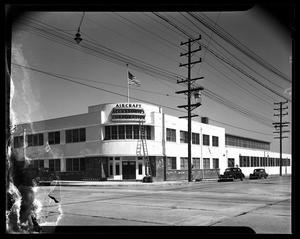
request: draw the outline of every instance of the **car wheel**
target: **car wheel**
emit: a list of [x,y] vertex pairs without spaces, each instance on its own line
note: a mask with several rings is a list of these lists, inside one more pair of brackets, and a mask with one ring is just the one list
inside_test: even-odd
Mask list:
[[34,187],[38,186],[38,183],[36,179],[32,179],[32,186]]

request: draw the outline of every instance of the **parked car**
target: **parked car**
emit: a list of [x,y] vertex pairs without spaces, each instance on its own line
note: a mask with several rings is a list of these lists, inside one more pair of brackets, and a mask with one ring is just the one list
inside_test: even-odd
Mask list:
[[240,179],[242,182],[245,177],[245,175],[243,174],[241,169],[237,167],[229,167],[231,168],[227,168],[224,172],[224,174],[219,176],[220,179]]
[[40,185],[49,185],[55,180],[58,178],[55,174],[54,172],[50,172],[49,168],[40,168],[28,167],[30,168],[26,168],[22,169],[21,173],[22,179],[22,185],[27,186],[32,186],[34,187]]
[[265,180],[268,176],[268,175],[265,171],[265,169],[261,168],[256,168],[258,169],[254,169],[252,174],[250,174],[249,179],[258,179],[265,178]]

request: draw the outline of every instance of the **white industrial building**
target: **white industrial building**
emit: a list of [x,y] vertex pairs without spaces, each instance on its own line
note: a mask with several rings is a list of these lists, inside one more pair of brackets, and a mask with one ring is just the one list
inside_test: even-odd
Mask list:
[[[187,120],[164,114],[162,107],[141,103],[111,103],[89,106],[88,113],[18,125],[13,133],[13,149],[19,161],[24,161],[24,156],[33,166],[48,167],[59,175],[62,180],[140,180],[146,175],[147,157],[150,163],[151,174],[156,181],[173,180],[182,180],[187,179],[188,164],[187,159],[188,152],[187,141]],[[263,167],[270,174],[279,174],[279,153],[270,152],[270,143],[254,139],[245,138],[227,134],[224,128],[208,124],[208,119],[204,118],[203,123],[192,121],[192,157],[193,179],[208,178],[216,177],[228,167],[239,166],[247,178],[254,168]],[[282,174],[291,174],[291,154],[283,154],[283,161]]]

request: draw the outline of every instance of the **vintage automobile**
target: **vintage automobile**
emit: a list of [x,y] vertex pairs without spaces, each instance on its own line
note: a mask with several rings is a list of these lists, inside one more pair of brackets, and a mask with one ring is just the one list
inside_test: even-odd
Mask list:
[[243,174],[241,169],[237,167],[230,167],[225,170],[223,175],[219,175],[219,181],[233,181],[235,179],[240,179],[242,182],[245,177],[245,175]]
[[268,176],[268,175],[265,171],[265,169],[261,168],[256,168],[258,169],[254,169],[252,174],[249,175],[249,179],[258,179],[265,178],[265,180]]
[[54,180],[58,179],[54,172],[50,172],[49,168],[41,168],[29,167],[21,170],[22,181],[22,185],[27,186],[32,186],[34,187],[40,185],[50,185],[53,181]]

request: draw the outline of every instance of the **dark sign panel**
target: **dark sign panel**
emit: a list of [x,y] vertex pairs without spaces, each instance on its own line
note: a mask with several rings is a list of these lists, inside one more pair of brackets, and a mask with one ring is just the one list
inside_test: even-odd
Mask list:
[[143,108],[141,108],[141,104],[133,104],[128,103],[124,104],[117,104],[112,110],[111,117],[111,121],[132,121],[145,122],[145,113]]

